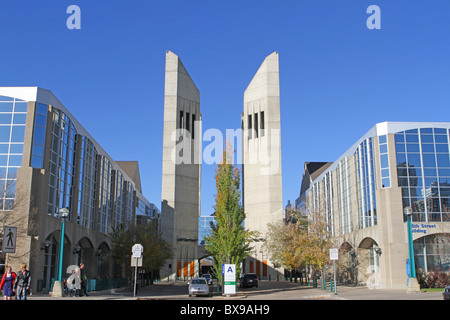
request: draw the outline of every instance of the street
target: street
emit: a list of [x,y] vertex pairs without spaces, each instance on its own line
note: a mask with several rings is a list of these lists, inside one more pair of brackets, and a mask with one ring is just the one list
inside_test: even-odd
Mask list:
[[[201,301],[240,300],[240,301],[259,300],[409,300],[443,300],[442,293],[438,292],[407,293],[403,290],[369,289],[365,287],[360,287],[338,286],[336,295],[332,291],[305,286],[301,286],[297,283],[268,281],[261,281],[258,288],[237,288],[237,295],[228,297],[223,296],[219,293],[215,292],[212,297],[199,296],[188,297],[188,286],[186,282],[168,283],[161,282],[153,285],[147,286],[138,290],[136,297],[133,297],[133,292],[128,290],[122,289],[92,292],[89,297],[73,297],[53,298],[48,295],[36,294],[29,297],[30,300],[129,300],[178,300]],[[216,287],[212,285],[212,290],[215,291]]]

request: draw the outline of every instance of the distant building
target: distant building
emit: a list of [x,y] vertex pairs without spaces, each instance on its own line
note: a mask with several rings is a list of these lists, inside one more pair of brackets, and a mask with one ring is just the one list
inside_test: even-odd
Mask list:
[[21,263],[26,263],[32,274],[32,288],[34,292],[49,290],[53,279],[56,275],[59,258],[61,220],[59,209],[66,208],[70,211],[66,222],[63,261],[63,278],[67,266],[83,262],[90,277],[112,277],[116,271],[111,254],[111,242],[108,235],[111,230],[122,224],[134,224],[138,220],[144,222],[150,219],[159,219],[159,210],[142,195],[138,165],[137,161],[114,161],[58,99],[50,91],[36,87],[0,87],[0,214],[7,219],[3,225],[18,227],[16,252],[1,256],[18,272]]
[[200,246],[204,246],[205,242],[204,237],[207,236],[211,235],[211,229],[210,224],[211,222],[216,223],[214,213],[213,215],[207,216],[200,216],[199,219],[199,230],[198,243]]

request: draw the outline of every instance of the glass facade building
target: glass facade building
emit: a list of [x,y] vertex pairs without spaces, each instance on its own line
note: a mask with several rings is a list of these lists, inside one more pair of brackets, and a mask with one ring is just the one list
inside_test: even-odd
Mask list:
[[137,161],[128,161],[115,162],[50,91],[35,87],[0,87],[0,214],[5,215],[9,210],[22,224],[18,230],[23,238],[20,242],[24,246],[17,249],[17,254],[31,257],[26,262],[33,275],[33,288],[41,290],[51,287],[51,279],[55,278],[59,257],[61,218],[58,211],[62,208],[68,208],[70,213],[66,221],[66,228],[63,261],[63,266],[84,262],[90,275],[107,277],[114,275],[111,258],[111,241],[108,235],[112,229],[122,224],[126,226],[155,219],[159,222],[160,210],[143,196],[139,177],[129,171],[138,171]]
[[[377,275],[382,286],[391,287],[404,285],[405,266],[408,256],[406,231],[407,221],[403,211],[405,207],[412,207],[412,229],[416,268],[419,272],[429,272],[434,270],[450,272],[450,123],[392,122],[384,122],[376,125],[361,138],[337,160],[308,182],[309,187],[305,190],[302,183],[303,192],[296,201],[298,207],[303,213],[311,215],[315,213],[323,215],[330,235],[340,244],[340,249],[349,261],[354,261],[356,252],[360,252],[359,263],[365,265],[367,269],[362,271]],[[311,179],[308,173],[303,179]],[[386,269],[390,265],[391,270]]]
[[449,130],[445,128],[421,128],[402,131],[395,134],[396,163],[398,175],[398,186],[401,187],[403,206],[410,206],[413,210],[413,221],[420,222],[446,222],[450,221],[450,164],[449,141]]
[[13,210],[16,191],[17,170],[22,164],[22,160],[27,108],[27,102],[23,100],[12,97],[0,96],[0,210]]

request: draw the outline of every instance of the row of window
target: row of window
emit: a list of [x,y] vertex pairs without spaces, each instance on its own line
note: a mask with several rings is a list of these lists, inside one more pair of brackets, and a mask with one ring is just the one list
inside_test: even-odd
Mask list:
[[398,178],[398,186],[402,189],[403,207],[410,206],[413,210],[413,221],[419,221],[423,222],[434,221],[450,221],[450,169],[449,134],[447,129],[439,128],[422,128],[395,133],[396,158]]
[[0,96],[0,210],[13,210],[15,199],[16,189],[17,169],[22,165],[23,144],[24,140],[27,106],[27,102],[19,99],[15,99],[10,97]]
[[359,206],[359,226],[361,229],[378,224],[377,223],[376,192],[375,158],[374,155],[374,143],[373,138],[368,138],[362,142],[355,152],[355,159],[357,163],[356,179],[357,191],[357,195]]
[[[134,189],[131,183],[125,179],[123,174],[117,170],[113,170],[111,162],[105,157],[99,155],[92,141],[88,138],[78,134],[74,124],[66,114],[58,109],[52,107],[51,116],[51,139],[50,143],[49,168],[50,179],[49,183],[48,214],[57,215],[59,209],[66,207],[74,213],[69,219],[76,219],[76,223],[85,227],[98,230],[107,234],[111,226],[116,227],[120,224],[130,222],[133,216],[134,196]],[[46,105],[37,104],[34,129],[31,165],[36,168],[44,168],[43,162],[48,109]],[[98,197],[99,203],[99,210],[98,221],[96,221],[96,201]],[[77,151],[79,147],[79,158],[77,162]]]
[[261,137],[265,135],[265,122],[264,111],[261,111],[261,112],[247,115],[248,119],[247,118],[248,124],[248,139],[256,138]]
[[189,112],[180,111],[179,116],[178,130],[179,129],[183,129],[190,133],[191,139],[195,139],[195,129],[196,115],[192,113],[191,115]]

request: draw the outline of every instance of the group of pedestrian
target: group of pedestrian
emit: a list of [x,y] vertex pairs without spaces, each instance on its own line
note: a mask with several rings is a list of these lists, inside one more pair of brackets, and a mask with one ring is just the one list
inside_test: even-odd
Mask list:
[[27,296],[30,291],[31,279],[31,275],[29,271],[26,264],[22,264],[21,269],[17,274],[12,271],[12,266],[5,266],[5,272],[0,283],[0,291],[3,290],[4,300],[11,300],[16,294],[18,300],[26,300]]
[[65,288],[64,288],[66,295],[74,296],[79,296],[81,297],[84,293],[84,295],[89,296],[86,289],[87,278],[84,272],[84,265],[82,262],[79,267],[77,267],[73,270],[71,275],[65,282]]
[[[13,272],[11,266],[5,266],[5,272],[0,283],[0,291],[3,290],[4,300],[12,300],[14,296],[17,296],[17,300],[26,300],[30,292],[31,280],[31,275],[26,264],[22,264],[21,269],[17,274]],[[79,267],[75,268],[70,277],[66,281],[65,285],[67,289],[73,290],[76,296],[89,295],[86,290],[87,278],[84,272],[84,265],[82,262]]]

